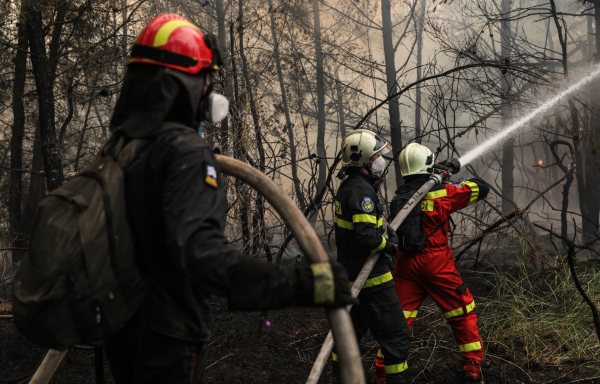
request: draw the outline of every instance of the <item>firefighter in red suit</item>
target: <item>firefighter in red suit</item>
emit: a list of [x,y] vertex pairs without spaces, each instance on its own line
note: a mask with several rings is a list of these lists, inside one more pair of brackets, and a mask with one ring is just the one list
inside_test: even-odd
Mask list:
[[[451,250],[448,243],[448,235],[450,231],[449,220],[451,214],[473,204],[486,197],[489,191],[489,185],[480,179],[473,178],[439,185],[430,190],[421,202],[423,228],[425,236],[432,234],[428,239],[425,248],[419,253],[412,255],[406,255],[399,251],[394,271],[395,289],[401,303],[407,323],[411,328],[421,305],[428,295],[434,300],[451,327],[455,337],[459,352],[463,355],[463,371],[465,380],[477,382],[481,380],[481,366],[484,355],[483,344],[478,330],[474,299],[457,270]],[[427,147],[415,143],[407,146],[399,155],[399,161],[403,178],[406,183],[425,183],[433,172],[435,157]],[[379,352],[375,362],[380,365]],[[391,212],[394,217],[399,212]],[[460,165],[457,161],[453,160],[454,164]]]

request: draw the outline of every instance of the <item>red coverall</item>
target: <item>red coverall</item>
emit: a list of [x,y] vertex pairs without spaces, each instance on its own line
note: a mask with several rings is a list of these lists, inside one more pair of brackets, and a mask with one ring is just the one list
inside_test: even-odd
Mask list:
[[[423,214],[423,229],[426,237],[442,224],[444,226],[430,237],[423,251],[414,255],[408,255],[398,252],[394,273],[395,289],[401,303],[409,327],[411,327],[418,313],[419,308],[428,295],[433,298],[451,327],[460,352],[465,358],[465,370],[470,365],[482,365],[484,351],[477,325],[477,315],[473,310],[475,306],[474,300],[456,268],[451,250],[448,243],[449,223],[450,214],[470,205],[487,196],[490,187],[480,179],[469,179],[447,184],[442,184],[435,187],[425,196],[421,203]],[[376,357],[378,383],[385,383],[385,371],[381,369],[382,363],[382,354],[380,349]],[[472,368],[479,370],[478,366]]]

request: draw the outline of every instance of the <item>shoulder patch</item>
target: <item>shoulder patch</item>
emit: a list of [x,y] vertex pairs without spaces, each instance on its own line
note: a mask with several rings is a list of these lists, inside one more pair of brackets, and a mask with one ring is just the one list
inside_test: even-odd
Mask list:
[[451,184],[456,187],[459,188],[463,188],[467,181],[468,180],[460,180],[456,181],[451,183]]
[[373,211],[374,207],[374,204],[371,198],[367,197],[364,197],[362,201],[361,207],[363,211],[368,213]]
[[218,188],[217,176],[217,172],[215,167],[214,166],[210,164],[206,164],[205,167],[205,180],[204,178],[205,183],[214,188]]

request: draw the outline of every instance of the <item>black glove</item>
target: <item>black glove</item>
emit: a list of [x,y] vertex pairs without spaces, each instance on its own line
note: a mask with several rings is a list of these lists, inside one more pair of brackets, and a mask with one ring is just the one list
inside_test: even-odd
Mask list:
[[383,250],[384,253],[391,255],[395,257],[397,253],[398,249],[398,244],[399,242],[398,237],[394,229],[390,226],[388,226],[387,231],[388,239],[387,237],[386,245]]
[[244,256],[239,256],[238,264],[232,271],[231,279],[232,283],[229,300],[229,309],[234,310],[261,310],[276,309],[295,304],[310,306],[338,307],[358,303],[357,299],[351,297],[346,271],[341,265],[335,262],[327,263],[320,263],[311,266],[301,265],[294,269],[287,269],[257,259]]
[[390,270],[390,271],[394,271],[397,257],[396,256],[396,255],[385,254],[385,258],[386,263]]
[[452,174],[456,174],[460,171],[461,167],[461,165],[458,159],[452,158],[450,158],[446,160],[439,163],[449,168],[450,168]]

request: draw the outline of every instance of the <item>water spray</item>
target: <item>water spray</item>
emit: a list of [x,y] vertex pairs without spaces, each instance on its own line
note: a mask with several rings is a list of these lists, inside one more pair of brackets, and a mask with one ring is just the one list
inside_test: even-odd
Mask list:
[[539,106],[531,112],[487,140],[462,156],[459,160],[463,166],[470,163],[475,159],[481,156],[487,151],[501,142],[513,133],[522,128],[534,118],[548,110],[566,97],[570,95],[589,82],[600,75],[600,66],[598,68],[585,77]]

